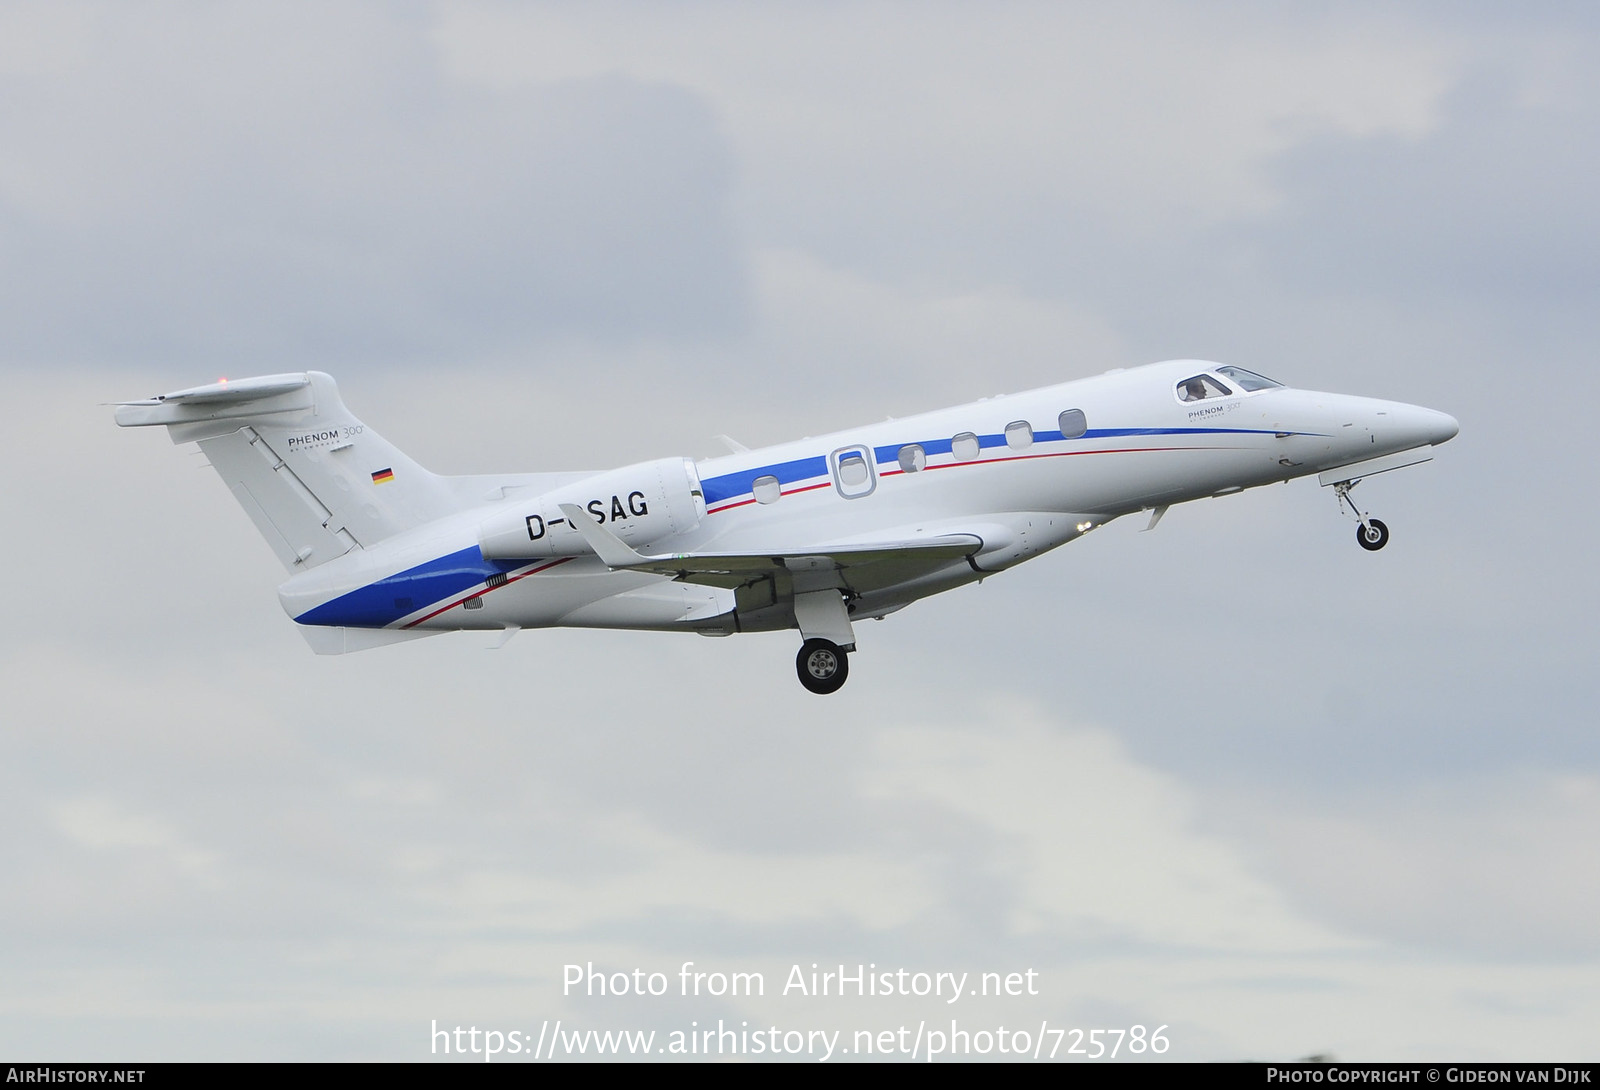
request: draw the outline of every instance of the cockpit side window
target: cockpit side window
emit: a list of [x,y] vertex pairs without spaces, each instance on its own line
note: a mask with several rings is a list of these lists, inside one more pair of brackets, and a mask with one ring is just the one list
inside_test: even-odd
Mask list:
[[1177,385],[1177,393],[1179,400],[1188,403],[1218,397],[1229,396],[1232,392],[1210,375],[1200,374],[1184,380]]
[[1245,392],[1253,392],[1266,389],[1283,388],[1283,384],[1245,369],[1230,365],[1217,368],[1218,373],[1228,379]]

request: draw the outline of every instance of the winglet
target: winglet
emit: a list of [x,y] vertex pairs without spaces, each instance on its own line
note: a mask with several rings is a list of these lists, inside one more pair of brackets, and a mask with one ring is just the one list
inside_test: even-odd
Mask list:
[[592,515],[576,504],[561,504],[560,508],[566,516],[571,526],[576,529],[601,560],[612,569],[636,567],[650,563],[654,559],[638,553],[605,528],[595,522]]

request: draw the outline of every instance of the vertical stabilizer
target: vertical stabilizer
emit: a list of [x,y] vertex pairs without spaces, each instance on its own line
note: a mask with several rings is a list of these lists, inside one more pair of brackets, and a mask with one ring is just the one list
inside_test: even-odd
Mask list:
[[116,417],[119,426],[167,426],[174,443],[196,441],[289,571],[304,570],[448,514],[461,505],[445,479],[428,472],[348,412],[331,377],[318,371],[222,382],[118,406]]

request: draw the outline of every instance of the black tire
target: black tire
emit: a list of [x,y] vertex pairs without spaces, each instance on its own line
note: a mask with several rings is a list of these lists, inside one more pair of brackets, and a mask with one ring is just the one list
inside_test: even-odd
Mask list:
[[1366,525],[1357,527],[1357,539],[1361,547],[1369,551],[1376,551],[1382,549],[1388,542],[1390,536],[1388,528],[1382,521],[1375,519],[1368,519]]
[[825,639],[811,639],[804,642],[797,656],[796,662],[797,674],[802,685],[810,692],[824,695],[834,693],[843,686],[848,677],[848,656],[839,646]]

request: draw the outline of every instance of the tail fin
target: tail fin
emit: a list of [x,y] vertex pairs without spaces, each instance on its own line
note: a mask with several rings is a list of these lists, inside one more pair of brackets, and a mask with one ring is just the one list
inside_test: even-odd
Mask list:
[[221,382],[118,406],[115,419],[121,427],[166,425],[175,444],[196,441],[289,571],[303,571],[460,509],[464,505],[450,480],[428,472],[353,416],[340,399],[334,379],[318,371]]

